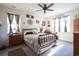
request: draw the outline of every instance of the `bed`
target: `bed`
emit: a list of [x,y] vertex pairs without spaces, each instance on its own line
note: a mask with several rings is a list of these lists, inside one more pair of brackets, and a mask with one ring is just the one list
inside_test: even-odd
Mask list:
[[23,36],[25,44],[31,48],[37,55],[42,55],[40,54],[44,52],[53,46],[55,46],[57,42],[57,38],[58,39],[56,35],[54,34],[49,34],[41,33],[37,33],[37,29],[25,29],[21,30],[23,31]]

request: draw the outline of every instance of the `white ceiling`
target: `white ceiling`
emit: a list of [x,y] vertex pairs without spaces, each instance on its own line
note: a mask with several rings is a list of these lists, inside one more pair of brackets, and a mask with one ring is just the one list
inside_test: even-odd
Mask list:
[[[79,8],[79,4],[78,3],[54,3],[54,5],[52,7],[49,8],[54,10],[54,11],[47,11],[47,13],[45,14],[43,13],[43,11],[36,11],[36,10],[40,10],[42,8],[38,6],[38,3],[2,3],[2,4],[0,4],[0,5],[2,5],[7,7],[12,8],[17,10],[21,10],[21,11],[27,12],[28,11],[28,12],[32,12],[34,14],[39,16],[45,16],[46,18],[47,16],[54,16],[54,15],[57,15],[77,8]],[[47,3],[48,6],[50,3]],[[14,7],[14,6],[16,6]],[[15,7],[17,7],[15,8]],[[13,7],[12,7],[13,6]]]

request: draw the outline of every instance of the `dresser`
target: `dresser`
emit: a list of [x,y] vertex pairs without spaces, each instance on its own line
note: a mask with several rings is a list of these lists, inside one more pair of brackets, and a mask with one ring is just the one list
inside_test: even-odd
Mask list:
[[79,56],[79,33],[74,33],[74,54],[75,56]]
[[79,56],[79,18],[77,19],[75,19],[73,23],[73,33],[74,31],[73,36],[74,49],[74,54],[75,56]]
[[18,45],[23,43],[23,39],[21,34],[13,34],[9,35],[9,46],[13,46]]

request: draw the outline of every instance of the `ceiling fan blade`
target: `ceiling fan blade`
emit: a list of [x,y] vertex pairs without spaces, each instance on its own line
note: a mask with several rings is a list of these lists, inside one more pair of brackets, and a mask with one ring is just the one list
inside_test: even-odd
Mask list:
[[35,11],[42,11],[42,9],[38,10]]
[[47,8],[51,7],[51,6],[55,4],[53,3],[51,3]]
[[44,7],[40,4],[38,4],[39,6],[43,8]]
[[46,10],[49,11],[53,11],[55,10],[49,9]]

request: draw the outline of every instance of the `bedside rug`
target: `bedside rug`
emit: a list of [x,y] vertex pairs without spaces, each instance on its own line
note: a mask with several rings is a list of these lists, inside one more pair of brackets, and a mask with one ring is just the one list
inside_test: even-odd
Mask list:
[[27,56],[22,48],[18,48],[11,51],[8,51],[8,56]]

